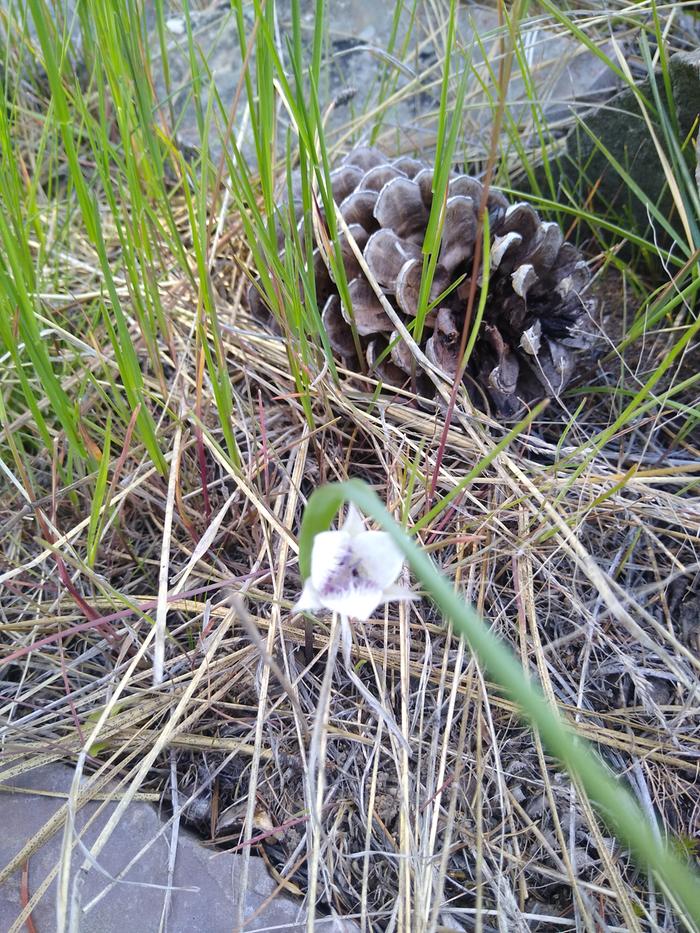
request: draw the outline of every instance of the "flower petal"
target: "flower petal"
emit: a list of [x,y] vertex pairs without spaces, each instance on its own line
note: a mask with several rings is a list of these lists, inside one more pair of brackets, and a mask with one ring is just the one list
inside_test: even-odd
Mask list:
[[305,583],[301,595],[293,607],[293,612],[308,611],[315,611],[323,608],[323,604],[320,599],[318,594],[310,578]]
[[[344,567],[349,564],[352,558],[351,536],[343,529],[339,531],[321,532],[315,536],[313,544],[311,562],[311,579],[316,590],[321,594],[331,584],[334,577],[343,571]],[[347,574],[350,570],[348,565]]]
[[359,621],[366,621],[384,600],[384,594],[380,588],[371,586],[363,586],[361,581],[359,585],[351,585],[346,589],[323,598],[324,606],[329,609]]
[[398,584],[392,584],[384,589],[383,594],[383,600],[387,602],[396,600],[401,601],[416,601],[420,599],[420,595],[408,587]]
[[400,572],[404,562],[404,558],[388,533],[377,531],[365,531],[352,538],[352,545],[353,555],[360,563],[360,572],[382,590],[394,583]]
[[342,531],[353,537],[366,531],[364,522],[358,510],[354,504],[350,502],[347,513],[342,529]]

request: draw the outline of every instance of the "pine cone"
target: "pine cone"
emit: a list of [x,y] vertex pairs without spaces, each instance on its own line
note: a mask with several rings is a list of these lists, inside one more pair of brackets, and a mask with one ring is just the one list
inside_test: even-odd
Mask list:
[[[582,295],[591,275],[577,248],[565,242],[559,225],[543,221],[528,203],[510,204],[500,190],[490,189],[487,202],[491,234],[489,293],[481,326],[463,379],[477,407],[484,406],[484,393],[500,414],[512,417],[538,398],[559,395],[573,375],[576,351],[591,349],[594,341],[590,322],[596,301]],[[433,169],[410,156],[389,160],[376,148],[360,147],[352,151],[331,175],[335,202],[359,246],[369,269],[404,323],[416,316],[423,263],[422,246],[432,202]],[[387,382],[401,386],[416,374],[416,364],[409,347],[403,342],[364,275],[346,239],[343,253],[353,315],[344,307],[318,248],[314,255],[317,295],[330,345],[349,367],[368,368]],[[454,174],[450,178],[440,252],[430,296],[431,303],[463,276],[462,280],[427,317],[421,345],[426,357],[450,377],[456,374],[477,230],[477,215],[483,191],[481,183],[471,176]],[[251,308],[260,311],[263,303],[254,283],[249,291]],[[353,318],[365,360],[360,364],[350,322]],[[390,353],[377,362],[389,345]],[[300,217],[301,203],[294,203]]]

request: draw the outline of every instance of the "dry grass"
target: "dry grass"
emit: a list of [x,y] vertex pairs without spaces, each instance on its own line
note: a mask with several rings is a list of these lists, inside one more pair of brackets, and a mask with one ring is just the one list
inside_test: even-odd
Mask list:
[[[84,560],[88,507],[81,490],[52,485],[56,463],[31,463],[32,476],[46,476],[47,500],[30,508],[14,486],[4,494],[2,631],[13,652],[3,668],[5,735],[3,780],[49,760],[78,759],[82,771],[94,775],[74,807],[118,776],[126,802],[145,788],[171,801],[170,763],[177,770],[176,818],[190,822],[214,842],[264,854],[282,889],[304,892],[307,884],[308,751],[326,665],[328,622],[305,622],[289,610],[300,589],[294,537],[306,497],[319,483],[359,475],[373,485],[398,516],[420,517],[442,418],[404,395],[386,392],[374,399],[370,383],[345,374],[339,387],[325,374],[313,387],[315,430],[310,432],[296,398],[280,339],[263,332],[236,300],[242,244],[229,243],[230,279],[223,276],[219,309],[239,417],[236,434],[246,466],[236,473],[220,452],[215,423],[203,433],[206,495],[197,450],[193,401],[197,362],[191,350],[191,295],[179,283],[167,286],[173,355],[168,384],[172,411],[168,464],[172,482],[160,477],[132,444],[112,491],[95,566],[88,570]],[[586,797],[564,780],[465,650],[425,602],[356,627],[353,652],[358,672],[409,742],[410,754],[367,708],[337,664],[330,679],[328,753],[318,889],[320,906],[359,916],[372,928],[427,929],[437,921],[442,928],[574,929],[574,916],[586,929],[665,929],[669,922],[664,901],[602,832]],[[496,630],[514,644],[551,699],[627,781],[650,814],[661,818],[680,844],[692,848],[700,828],[696,785],[700,722],[692,691],[698,675],[698,533],[697,462],[690,447],[659,467],[637,454],[635,433],[617,438],[572,482],[546,438],[562,428],[555,415],[530,439],[502,455],[419,540]],[[466,415],[450,432],[437,488],[444,495],[498,436],[498,428]],[[153,687],[152,653],[159,620],[166,626],[164,680]],[[227,608],[233,593],[245,598],[256,635],[239,612]],[[602,401],[588,416],[598,427],[610,417]],[[60,559],[80,601],[55,573]],[[80,755],[94,727],[95,754]],[[575,428],[579,444],[588,427],[580,421]],[[409,479],[418,456],[419,481]],[[648,367],[663,348],[654,345]]]
[[[329,667],[330,619],[306,620],[290,610],[300,591],[296,536],[306,499],[320,483],[363,477],[408,527],[423,515],[435,468],[437,496],[445,496],[508,430],[483,414],[457,407],[439,467],[436,463],[445,407],[343,371],[337,385],[326,368],[311,374],[312,429],[297,391],[284,342],[248,315],[244,300],[251,260],[236,216],[225,218],[212,269],[225,367],[230,376],[240,469],[230,462],[198,340],[199,297],[178,272],[156,283],[168,324],[157,345],[157,367],[133,315],[128,320],[148,399],[165,402],[156,430],[168,473],[159,475],[131,423],[112,445],[106,494],[97,526],[91,520],[95,474],[61,481],[70,452],[58,433],[53,448],[27,442],[13,460],[13,438],[31,436],[32,413],[14,413],[6,424],[0,503],[0,600],[2,756],[0,782],[53,760],[77,763],[73,792],[52,823],[0,871],[4,879],[50,834],[64,833],[60,910],[67,914],[69,865],[84,858],[71,835],[71,815],[89,800],[118,796],[121,809],[135,798],[158,800],[169,817],[165,830],[175,842],[182,824],[196,828],[212,844],[263,855],[281,890],[305,896],[314,865],[319,909],[355,917],[364,930],[675,930],[670,904],[603,831],[586,794],[563,775],[427,600],[394,609],[354,628],[354,670],[397,726],[393,730],[374,716],[337,660]],[[575,390],[486,468],[417,539],[445,574],[521,657],[524,666],[581,735],[593,742],[659,828],[694,860],[700,833],[700,712],[695,691],[700,671],[700,439],[680,429],[698,406],[695,383],[665,406],[662,395],[700,365],[697,343],[688,344],[680,366],[653,388],[660,402],[616,429],[601,447],[592,445],[675,345],[680,320],[617,352],[628,313],[628,284],[603,272],[596,286],[605,290],[609,353],[580,376],[580,399]],[[46,340],[75,364],[62,383],[88,427],[107,422],[117,361],[103,323],[90,309],[104,285],[96,254],[77,226],[70,250],[47,257],[41,303]],[[321,826],[312,827],[314,724],[327,716],[325,787]],[[173,214],[193,268],[193,248],[183,200],[173,195]],[[114,280],[130,316],[130,293],[127,277]],[[18,392],[15,374],[2,375],[4,398]],[[118,809],[93,849],[95,857],[119,818]],[[43,891],[31,891],[25,918]],[[106,217],[108,247],[118,243]]]

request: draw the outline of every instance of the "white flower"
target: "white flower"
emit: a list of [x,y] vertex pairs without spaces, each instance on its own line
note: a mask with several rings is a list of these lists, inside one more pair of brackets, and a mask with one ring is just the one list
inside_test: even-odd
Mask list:
[[358,510],[351,504],[341,530],[323,532],[316,535],[313,542],[310,577],[306,581],[300,598],[293,608],[298,611],[327,609],[365,622],[380,604],[393,600],[411,600],[417,598],[416,594],[404,587],[394,584],[404,564],[403,556],[387,532],[367,531]]

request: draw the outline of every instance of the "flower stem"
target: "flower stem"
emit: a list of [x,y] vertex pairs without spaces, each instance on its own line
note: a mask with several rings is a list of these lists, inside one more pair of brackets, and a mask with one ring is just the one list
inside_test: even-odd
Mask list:
[[330,701],[331,687],[343,624],[349,624],[346,616],[340,620],[335,612],[332,617],[327,653],[326,668],[318,699],[318,707],[309,748],[307,777],[308,785],[308,803],[310,818],[309,824],[311,841],[309,864],[309,877],[307,923],[307,933],[313,933],[315,926],[315,917],[322,836],[322,814],[325,789],[325,767],[327,751],[327,736],[330,713]]

